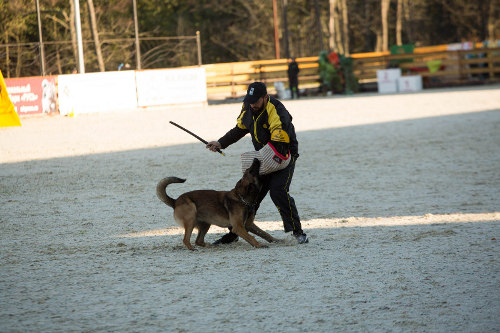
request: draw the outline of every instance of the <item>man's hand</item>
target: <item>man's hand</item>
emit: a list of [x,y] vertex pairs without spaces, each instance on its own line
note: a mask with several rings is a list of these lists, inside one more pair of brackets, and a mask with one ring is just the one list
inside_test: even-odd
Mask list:
[[206,148],[214,152],[218,151],[216,150],[218,149],[220,150],[222,148],[220,143],[217,141],[211,141],[207,143]]

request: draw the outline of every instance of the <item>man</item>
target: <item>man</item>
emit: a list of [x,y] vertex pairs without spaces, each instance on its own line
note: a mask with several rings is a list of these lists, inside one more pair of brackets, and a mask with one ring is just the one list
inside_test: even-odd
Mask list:
[[[261,82],[255,82],[249,85],[236,126],[230,130],[218,140],[207,143],[206,148],[212,151],[225,148],[243,138],[246,134],[250,133],[255,150],[259,150],[269,143],[283,156],[291,153],[291,161],[286,168],[261,176],[263,185],[255,207],[255,213],[268,192],[273,202],[276,206],[282,218],[285,232],[292,232],[299,244],[308,243],[308,237],[302,230],[299,215],[294,200],[289,194],[289,187],[291,182],[298,153],[298,145],[294,127],[292,123],[292,117],[280,101],[268,95],[266,85]],[[238,236],[230,232],[212,244],[214,245],[231,243],[238,240]]]
[[287,72],[288,72],[289,83],[289,87],[291,92],[291,98],[294,99],[294,94],[298,95],[297,96],[297,100],[299,98],[298,79],[298,74],[300,70],[296,61],[295,58],[291,58],[291,62],[289,63]]

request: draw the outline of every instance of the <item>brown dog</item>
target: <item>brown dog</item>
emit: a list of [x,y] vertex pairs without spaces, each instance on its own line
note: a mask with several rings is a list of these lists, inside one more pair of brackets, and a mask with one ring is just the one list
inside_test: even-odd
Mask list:
[[207,245],[204,241],[204,237],[212,224],[222,227],[232,227],[232,231],[255,247],[268,247],[261,243],[248,233],[249,231],[261,237],[269,242],[279,241],[258,227],[254,222],[255,213],[254,208],[261,186],[259,178],[260,161],[255,158],[250,168],[246,170],[242,178],[237,183],[234,189],[230,191],[198,190],[184,193],[175,200],[166,194],[166,187],[172,183],[182,183],[186,180],[175,177],[168,177],[161,180],[157,186],[157,195],[160,200],[174,209],[174,218],[185,230],[183,242],[190,251],[195,249],[190,242],[191,235],[194,228],[199,230],[195,244],[203,247]]

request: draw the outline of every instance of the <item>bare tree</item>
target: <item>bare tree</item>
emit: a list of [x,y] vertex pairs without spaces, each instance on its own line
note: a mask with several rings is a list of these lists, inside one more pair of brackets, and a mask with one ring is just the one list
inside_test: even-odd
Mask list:
[[403,44],[402,39],[402,30],[403,10],[403,0],[397,0],[397,8],[396,27],[396,43],[397,45],[401,45]]
[[337,52],[338,52],[338,48],[336,44],[336,38],[335,40],[336,31],[335,27],[336,15],[335,13],[336,9],[336,0],[329,0],[329,46],[330,50]]
[[347,0],[341,0],[341,4],[342,8],[341,7],[342,15],[342,20],[343,22],[342,27],[343,25],[342,33],[343,39],[342,37],[343,43],[344,55],[348,56],[350,52],[349,51],[349,26],[348,13]]
[[342,37],[343,37],[342,32],[342,25],[340,11],[340,2],[338,2],[342,0],[338,0],[336,1],[335,16],[335,35],[336,43],[338,50],[339,53],[343,54],[344,52],[344,47]]
[[77,42],[75,22],[75,8],[74,3],[73,1],[69,1],[70,5],[70,29],[72,45],[73,53],[76,65],[78,62],[78,57]]
[[500,13],[500,7],[497,1],[493,0],[490,0],[489,13],[487,27],[487,39],[491,41],[492,41],[496,40],[500,38],[500,33],[496,34],[500,29],[500,19],[499,21]]
[[403,14],[405,23],[405,31],[410,42],[414,43],[413,29],[412,25],[412,21],[411,8],[410,7],[412,4],[410,0],[403,0]]
[[339,53],[344,53],[343,30],[341,19],[339,12],[341,9],[342,4],[345,0],[329,0],[329,27],[330,33],[329,42],[329,46],[332,51]]
[[87,0],[88,7],[91,26],[91,29],[94,41],[96,52],[97,59],[100,71],[103,72],[105,71],[105,68],[102,55],[101,47],[97,26],[95,11],[93,0]]
[[388,19],[388,15],[390,3],[390,0],[381,0],[381,5],[382,27],[382,51],[388,51],[389,49]]

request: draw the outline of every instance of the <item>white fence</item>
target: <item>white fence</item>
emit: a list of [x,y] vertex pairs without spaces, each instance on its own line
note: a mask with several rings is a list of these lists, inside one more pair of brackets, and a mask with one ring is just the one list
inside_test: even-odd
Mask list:
[[[47,94],[46,88],[30,91],[30,98],[24,98],[25,92],[19,88],[41,86],[40,82],[44,82],[44,77],[37,77],[5,80],[8,91],[17,111],[20,116],[55,112],[65,115],[99,112],[114,112],[129,111],[144,108],[164,106],[203,105],[207,104],[206,76],[204,67],[190,67],[192,68],[133,71],[123,71],[96,73],[59,75],[50,77],[57,87],[57,95],[54,94],[52,103],[59,106],[48,110],[41,105]],[[23,113],[17,110],[22,110],[25,103],[31,103],[28,108],[35,111]],[[41,106],[31,105],[37,103]]]

